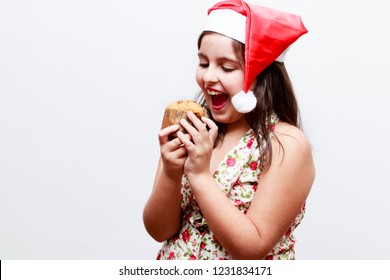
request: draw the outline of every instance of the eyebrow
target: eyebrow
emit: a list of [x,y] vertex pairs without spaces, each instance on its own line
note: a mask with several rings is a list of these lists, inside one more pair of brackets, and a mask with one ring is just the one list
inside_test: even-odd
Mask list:
[[[224,56],[217,58],[217,61],[224,62],[229,62],[231,63],[240,64],[240,63],[237,59]],[[198,55],[199,58],[207,59],[207,56],[202,53],[199,52]]]

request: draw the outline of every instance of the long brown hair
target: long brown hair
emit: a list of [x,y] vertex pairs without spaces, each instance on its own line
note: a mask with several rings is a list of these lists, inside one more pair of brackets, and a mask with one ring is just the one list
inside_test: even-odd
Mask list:
[[[255,80],[256,84],[254,89],[254,93],[257,99],[257,105],[253,110],[245,115],[247,122],[255,133],[260,147],[262,140],[266,143],[265,149],[260,149],[261,157],[265,160],[262,164],[265,169],[269,167],[272,161],[272,153],[271,136],[269,132],[269,125],[271,116],[274,112],[278,116],[279,120],[285,122],[301,129],[301,122],[299,108],[292,84],[286,69],[284,63],[276,61],[272,63],[257,76]],[[233,49],[241,64],[244,65],[245,61],[245,45],[233,39]],[[226,132],[226,125],[221,123],[216,122],[219,129],[216,145],[221,143]],[[200,34],[198,41],[198,50],[200,47],[202,39],[206,34],[214,33],[209,31],[205,31]],[[210,111],[208,115],[212,118]],[[273,136],[277,139],[277,135]]]

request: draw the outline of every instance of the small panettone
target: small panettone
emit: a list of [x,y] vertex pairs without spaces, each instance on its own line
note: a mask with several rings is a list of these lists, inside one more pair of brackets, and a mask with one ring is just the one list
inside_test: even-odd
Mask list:
[[[180,130],[178,130],[184,133],[187,133],[183,127],[181,127],[180,124],[180,120],[183,118],[190,122],[187,117],[187,112],[192,111],[200,120],[202,116],[205,116],[205,112],[204,108],[193,100],[180,100],[170,104],[166,107],[162,124],[162,129],[175,124],[180,126]],[[172,133],[169,138],[172,139],[178,136],[176,133]]]

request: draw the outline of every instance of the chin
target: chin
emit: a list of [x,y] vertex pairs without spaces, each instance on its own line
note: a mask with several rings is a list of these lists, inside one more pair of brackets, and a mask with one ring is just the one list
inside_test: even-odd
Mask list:
[[244,119],[246,123],[245,117],[243,114],[237,115],[231,116],[233,115],[220,114],[216,114],[213,112],[212,111],[212,116],[215,121],[219,123],[227,124],[231,124],[243,121]]

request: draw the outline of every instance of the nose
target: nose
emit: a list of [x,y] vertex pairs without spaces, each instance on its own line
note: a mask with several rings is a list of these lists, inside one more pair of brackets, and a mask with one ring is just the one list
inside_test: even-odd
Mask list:
[[205,72],[203,78],[204,82],[209,83],[214,83],[218,81],[218,77],[217,72],[213,67],[209,66]]

